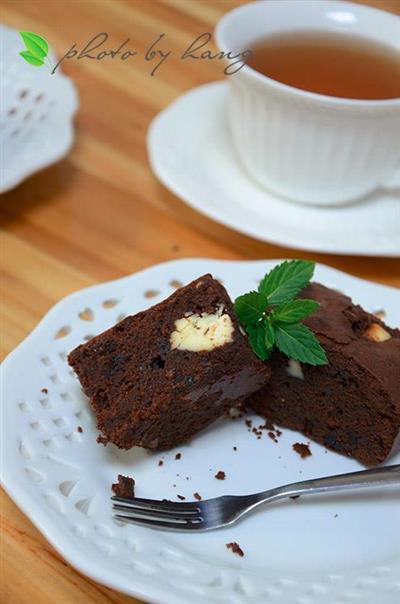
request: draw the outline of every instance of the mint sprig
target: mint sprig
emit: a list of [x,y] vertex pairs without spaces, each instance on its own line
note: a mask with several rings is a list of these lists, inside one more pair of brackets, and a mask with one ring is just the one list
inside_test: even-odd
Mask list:
[[253,291],[238,297],[235,301],[235,305],[236,313],[240,321],[244,326],[256,324],[263,316],[267,303],[267,297],[255,291]]
[[288,324],[283,326],[278,324],[275,329],[276,343],[278,349],[287,356],[292,359],[314,365],[326,364],[327,360],[325,352],[317,340],[313,332],[303,324]]
[[319,307],[319,303],[313,300],[303,299],[298,299],[282,304],[272,311],[271,318],[274,323],[281,323],[292,324],[297,322],[314,313],[315,310]]
[[308,261],[303,261],[296,260],[292,261],[286,261],[277,266],[264,276],[259,285],[258,292],[268,297],[268,302],[270,305],[283,303],[292,300],[310,281],[314,273],[315,263]]
[[249,325],[246,327],[246,331],[249,337],[253,350],[258,357],[264,360],[268,357],[268,347],[266,339],[266,335],[265,324],[261,322],[259,325]]
[[315,264],[310,261],[295,260],[282,262],[264,276],[259,285],[258,290],[239,296],[235,301],[235,311],[240,322],[247,332],[251,346],[258,357],[264,361],[268,358],[275,347],[287,356],[295,360],[313,365],[322,365],[328,362],[325,352],[312,331],[299,322],[315,311],[319,305],[316,301],[307,299],[295,298],[310,281],[314,272]]

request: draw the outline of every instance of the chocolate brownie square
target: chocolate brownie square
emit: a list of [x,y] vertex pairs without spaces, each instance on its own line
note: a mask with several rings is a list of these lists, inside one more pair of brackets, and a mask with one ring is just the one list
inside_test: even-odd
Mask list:
[[288,359],[276,351],[270,358],[272,377],[269,383],[246,402],[253,410],[279,425],[299,431],[328,448],[358,460],[365,465],[373,465],[384,461],[395,448],[400,429],[400,331],[389,327],[376,317],[352,302],[350,298],[339,292],[313,282],[301,292],[301,297],[315,299],[321,304],[318,310],[303,322],[314,332],[327,353],[329,364],[322,366],[312,366]]
[[120,448],[128,449],[136,445],[152,449],[170,448],[184,442],[223,414],[226,410],[266,384],[270,376],[269,367],[256,358],[238,324],[231,301],[224,287],[208,273],[178,290],[167,299],[147,310],[126,318],[113,327],[72,351],[67,359],[76,373],[96,415],[101,443],[112,442]]

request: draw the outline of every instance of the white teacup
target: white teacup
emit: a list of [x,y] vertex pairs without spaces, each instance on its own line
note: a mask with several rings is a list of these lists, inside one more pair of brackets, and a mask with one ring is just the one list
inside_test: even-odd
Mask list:
[[[235,146],[242,162],[247,170],[262,186],[288,198],[305,203],[324,205],[344,204],[362,197],[388,181],[400,163],[400,99],[376,100],[357,100],[331,97],[301,90],[276,81],[246,66],[230,77],[229,118]],[[332,0],[309,0],[295,1],[269,0],[247,4],[226,13],[216,27],[216,40],[221,50],[237,52],[250,48],[254,42],[271,34],[300,31],[333,32],[350,32],[393,47],[394,52],[400,52],[400,18],[392,14],[357,4]]]

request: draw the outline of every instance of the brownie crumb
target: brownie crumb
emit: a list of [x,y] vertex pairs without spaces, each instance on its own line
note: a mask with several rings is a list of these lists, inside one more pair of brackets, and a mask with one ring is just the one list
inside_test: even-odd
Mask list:
[[265,423],[263,426],[260,426],[261,429],[275,431],[275,427],[271,420],[267,419],[266,418]]
[[78,426],[77,429],[78,432],[81,433],[83,432],[83,428],[80,426]]
[[226,476],[225,472],[220,470],[219,470],[215,476],[216,479],[221,480],[225,480]]
[[269,430],[268,435],[273,441],[277,443],[278,441],[274,432],[270,431]]
[[245,556],[243,551],[237,542],[230,542],[232,543],[227,543],[226,546],[227,548],[232,550],[233,553],[237,554],[241,557]]
[[112,490],[117,497],[123,497],[132,498],[135,496],[134,489],[135,485],[135,481],[132,477],[126,476],[119,474],[117,478],[118,482],[113,484],[112,485]]
[[158,465],[158,466],[162,466],[164,463],[164,461],[163,460],[159,460]]
[[42,393],[47,394],[48,394],[48,389],[46,388],[42,388],[41,391]]
[[245,422],[246,426],[250,429],[252,426],[252,421],[250,419],[246,419]]
[[185,500],[186,498],[187,497],[177,494],[177,498],[181,500]]
[[181,455],[182,457],[181,453],[177,453],[175,456],[176,461],[177,460],[181,459]]
[[197,492],[195,492],[194,494],[193,492],[193,497],[197,500],[199,501],[202,500],[202,496]]
[[312,455],[309,445],[302,443],[296,443],[292,445],[293,450],[300,455],[301,458],[303,459],[307,457]]
[[262,431],[260,430],[255,427],[252,428],[252,433],[254,433],[257,437],[258,438],[262,436]]

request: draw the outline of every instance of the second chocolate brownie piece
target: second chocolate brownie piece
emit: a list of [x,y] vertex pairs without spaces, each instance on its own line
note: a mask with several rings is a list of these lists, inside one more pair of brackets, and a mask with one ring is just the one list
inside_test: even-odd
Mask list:
[[277,424],[302,432],[308,437],[335,451],[357,459],[365,465],[372,465],[384,461],[394,448],[400,431],[400,331],[387,326],[377,318],[353,303],[349,297],[316,283],[312,283],[301,292],[301,297],[317,300],[321,305],[314,314],[304,320],[305,324],[313,330],[327,353],[329,364],[315,367],[290,360],[275,351],[271,357],[272,378],[269,384],[251,397],[247,403],[254,410]]

